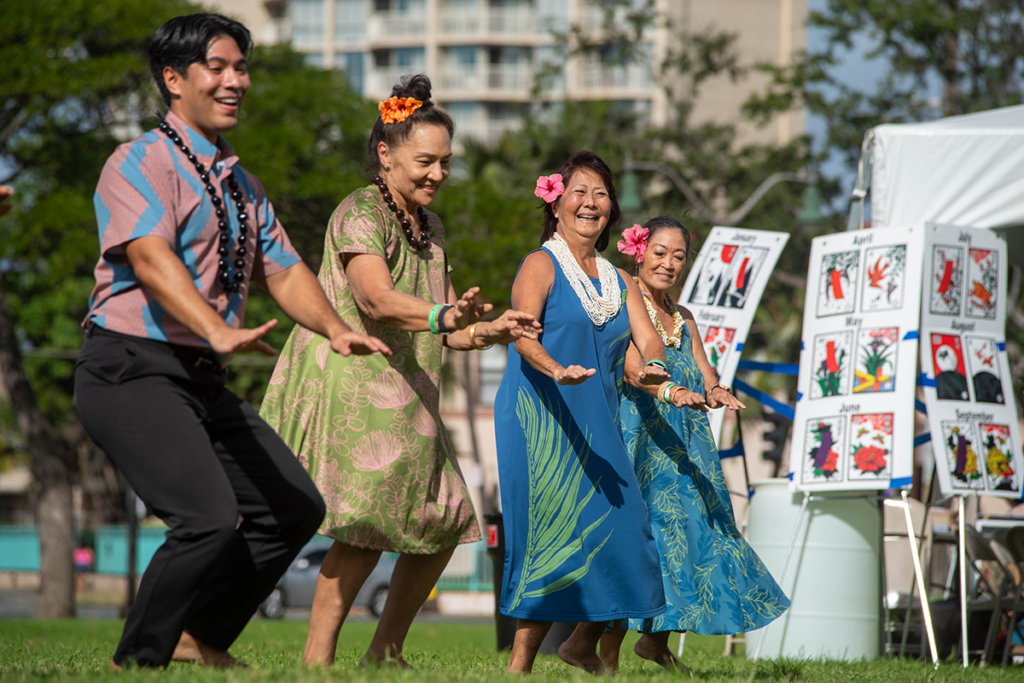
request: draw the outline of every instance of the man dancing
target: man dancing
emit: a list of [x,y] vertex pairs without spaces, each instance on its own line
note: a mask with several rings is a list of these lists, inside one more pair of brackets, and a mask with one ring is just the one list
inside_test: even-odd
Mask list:
[[237,156],[220,135],[233,129],[250,84],[246,61],[252,40],[245,26],[215,14],[198,14],[170,20],[156,32],[150,50],[151,72],[170,111],[159,128],[119,147],[104,166],[95,197],[101,249],[86,327],[87,337],[75,369],[76,406],[88,433],[121,470],[147,507],[170,526],[166,540],[149,563],[113,658],[113,665],[164,666],[173,657],[226,667],[236,662],[226,651],[304,543],[314,534],[324,514],[324,502],[300,462],[253,408],[225,388],[225,365],[234,352],[276,353],[260,339],[276,325],[276,319],[249,330],[242,326],[251,281],[261,283],[289,316],[303,326],[328,338],[333,351],[343,354],[391,353],[379,339],[354,333],[340,320],[315,278],[295,252],[258,180],[239,165]]

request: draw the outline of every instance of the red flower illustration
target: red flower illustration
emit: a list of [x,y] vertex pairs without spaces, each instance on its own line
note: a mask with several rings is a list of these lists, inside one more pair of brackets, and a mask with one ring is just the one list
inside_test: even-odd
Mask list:
[[835,472],[837,465],[838,454],[835,450],[830,450],[821,468],[822,472],[827,476]]
[[887,464],[886,457],[886,451],[873,445],[859,447],[854,454],[855,467],[862,472],[869,473],[877,473],[883,470]]

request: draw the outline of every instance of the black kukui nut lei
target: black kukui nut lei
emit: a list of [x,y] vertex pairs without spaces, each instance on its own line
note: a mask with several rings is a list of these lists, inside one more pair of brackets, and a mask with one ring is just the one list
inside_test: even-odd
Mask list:
[[415,249],[424,250],[430,247],[429,221],[426,210],[421,206],[416,209],[421,231],[418,241],[413,235],[412,224],[403,210],[399,209],[387,185],[379,175],[375,174],[370,180],[378,187],[383,200],[390,210],[394,212],[410,245]]
[[[194,165],[214,205],[220,231],[217,252],[219,256],[217,281],[221,284],[225,292],[233,293],[240,289],[245,278],[245,257],[248,252],[248,216],[241,191],[235,178],[233,170],[228,179],[231,199],[235,202],[239,227],[238,247],[235,252],[235,260],[230,259],[230,236],[226,210],[222,206],[222,199],[217,195],[215,186],[211,183],[209,172],[182,140],[178,133],[165,121],[161,121],[159,128],[185,155],[189,162]],[[235,266],[235,273],[231,273],[231,265]]]

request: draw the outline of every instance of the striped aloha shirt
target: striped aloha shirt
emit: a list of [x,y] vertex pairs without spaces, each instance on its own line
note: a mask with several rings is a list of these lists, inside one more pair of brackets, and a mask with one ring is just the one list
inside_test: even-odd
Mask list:
[[186,266],[198,291],[230,327],[242,328],[250,281],[261,279],[291,267],[300,261],[259,180],[239,165],[237,155],[221,136],[214,145],[171,112],[165,118],[208,170],[227,211],[232,262],[235,258],[239,228],[236,208],[230,198],[229,178],[233,171],[249,216],[249,248],[245,257],[245,279],[239,291],[229,294],[218,281],[218,249],[220,232],[214,206],[196,168],[165,134],[155,129],[130,142],[120,145],[104,166],[94,198],[101,254],[95,269],[96,284],[90,299],[90,309],[84,323],[133,336],[185,346],[209,348],[209,344],[167,313],[139,281],[127,257],[125,247],[132,240],[152,235],[165,239]]

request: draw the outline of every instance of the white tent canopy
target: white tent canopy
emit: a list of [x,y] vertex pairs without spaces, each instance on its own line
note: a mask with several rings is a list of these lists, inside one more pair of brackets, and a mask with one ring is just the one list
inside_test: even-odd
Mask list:
[[1002,228],[1024,225],[1024,106],[1016,106],[918,124],[889,124],[876,127],[871,152],[871,221],[873,227],[895,226],[927,221],[984,228]]
[[[873,129],[868,147],[871,189],[871,224],[877,229],[926,221],[982,228],[1009,228],[1024,226],[1024,106],[1015,106],[919,124],[885,124]],[[1012,258],[1019,263],[1024,262],[1024,234],[1018,241],[1016,233],[1024,231],[999,231],[1009,238]]]

